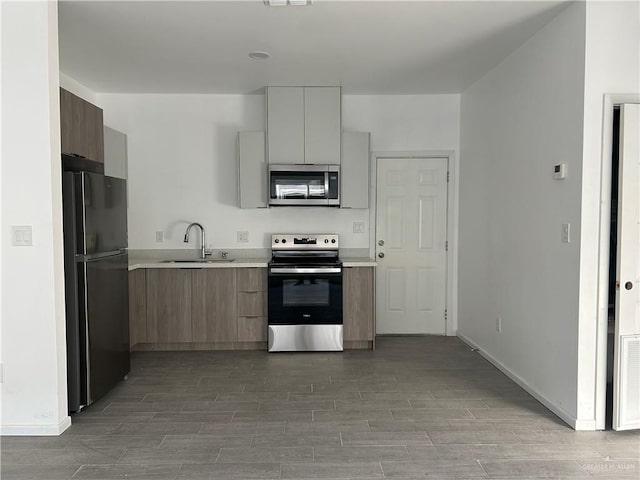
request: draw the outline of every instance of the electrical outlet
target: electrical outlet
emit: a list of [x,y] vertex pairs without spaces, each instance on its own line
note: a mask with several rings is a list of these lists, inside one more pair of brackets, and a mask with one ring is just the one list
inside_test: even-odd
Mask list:
[[164,232],[162,231],[156,231],[156,243],[163,243],[164,239]]
[[364,233],[365,229],[365,223],[363,222],[353,222],[353,233],[357,233],[360,234]]
[[249,232],[247,231],[237,231],[237,242],[240,243],[247,243],[249,240]]
[[570,225],[571,224],[567,223],[566,224],[562,224],[561,236],[563,244],[564,243],[570,243]]
[[12,246],[32,246],[32,225],[12,225]]
[[502,330],[502,319],[499,315],[497,318],[496,316],[496,330],[497,332],[501,332]]

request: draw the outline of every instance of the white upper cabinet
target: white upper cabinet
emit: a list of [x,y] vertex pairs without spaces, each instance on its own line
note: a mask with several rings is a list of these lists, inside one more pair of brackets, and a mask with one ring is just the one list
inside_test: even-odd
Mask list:
[[268,162],[274,164],[322,164],[339,165],[341,161],[341,87],[266,87],[267,109],[267,150]]
[[289,164],[304,163],[305,148],[304,143],[304,87],[267,87],[267,139],[268,159],[269,163],[280,164]]
[[127,179],[127,137],[125,134],[105,126],[104,127],[104,174],[113,177]]
[[370,142],[370,133],[366,132],[342,132],[342,155],[341,178],[341,208],[360,208],[364,209],[369,208],[369,198],[370,178],[369,174]]
[[267,166],[265,160],[265,136],[263,131],[253,131],[251,132],[239,132],[238,137],[238,178],[239,198],[240,208],[263,208],[267,207]]
[[341,96],[339,87],[306,87],[304,90],[305,164],[322,164],[339,165],[341,161]]

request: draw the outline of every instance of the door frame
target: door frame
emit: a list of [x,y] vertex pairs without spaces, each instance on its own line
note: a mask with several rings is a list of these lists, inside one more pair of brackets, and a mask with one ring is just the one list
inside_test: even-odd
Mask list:
[[[458,160],[454,150],[427,150],[425,151],[376,151],[371,153],[370,164],[370,228],[369,249],[370,257],[375,259],[375,247],[377,227],[376,223],[377,213],[377,167],[379,159],[410,158],[428,159],[433,158],[447,158],[449,177],[447,189],[447,236],[448,246],[447,265],[445,274],[446,278],[446,286],[445,290],[447,317],[445,324],[445,336],[456,336],[458,324],[457,312],[458,296],[458,193],[459,175]],[[378,286],[376,281],[376,291]]]
[[607,340],[608,312],[608,292],[609,272],[611,191],[612,170],[611,159],[613,143],[613,115],[614,107],[626,103],[636,104],[640,103],[640,94],[605,94],[603,101],[603,122],[601,162],[600,208],[598,262],[597,324],[596,341],[596,370],[595,395],[595,430],[604,430],[606,420]]

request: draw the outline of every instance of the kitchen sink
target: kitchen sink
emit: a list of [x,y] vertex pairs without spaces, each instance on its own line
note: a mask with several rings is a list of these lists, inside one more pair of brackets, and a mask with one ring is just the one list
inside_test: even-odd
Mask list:
[[228,259],[224,259],[218,258],[220,259],[197,259],[175,260],[164,260],[160,263],[174,263],[178,264],[183,263],[229,263],[235,261],[235,258]]

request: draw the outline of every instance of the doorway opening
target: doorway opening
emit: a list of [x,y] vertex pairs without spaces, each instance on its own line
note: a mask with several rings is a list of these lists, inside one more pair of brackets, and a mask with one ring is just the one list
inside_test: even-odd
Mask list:
[[611,169],[611,191],[610,214],[610,236],[608,280],[608,304],[607,327],[607,360],[605,429],[611,429],[613,416],[613,400],[614,354],[615,323],[616,315],[615,309],[616,285],[618,218],[619,163],[620,127],[620,106],[614,106],[613,117],[612,144]]

